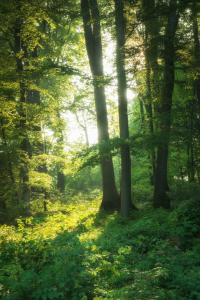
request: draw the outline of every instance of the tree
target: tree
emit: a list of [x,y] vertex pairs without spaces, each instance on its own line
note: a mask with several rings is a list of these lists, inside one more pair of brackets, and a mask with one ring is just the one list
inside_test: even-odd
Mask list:
[[[124,9],[123,0],[115,0],[115,18],[116,28],[117,50],[117,57],[116,55],[117,63],[118,92],[119,117],[120,137],[124,139],[128,139],[129,137],[128,117],[127,110],[127,87],[126,83],[125,62],[125,56],[123,48],[125,44],[125,28]],[[130,150],[128,145],[122,145],[121,148],[121,215],[124,217],[129,217],[130,213],[130,208],[137,208],[132,204],[131,197],[131,167]]]
[[[22,47],[23,43],[21,31],[22,31],[22,21],[20,17],[17,17],[15,21],[15,32],[14,36],[15,46],[15,51],[17,66],[17,71],[19,78],[20,108],[19,112],[21,117],[20,124],[22,134],[21,137],[21,164],[20,177],[23,181],[23,200],[26,205],[26,210],[29,211],[30,209],[30,188],[28,170],[28,149],[29,145],[27,131],[27,121],[26,98],[26,88],[25,83],[23,79],[24,66],[22,57],[23,57],[22,51]],[[19,2],[16,8],[20,15],[21,9],[21,5]]]
[[200,51],[199,38],[198,19],[198,15],[197,17],[198,11],[198,7],[197,2],[198,1],[194,0],[192,6],[192,15],[193,29],[194,47],[194,54],[195,62],[196,68],[195,66],[196,71],[195,78],[195,84],[197,97],[199,105],[200,107],[200,69],[199,71],[200,65],[199,61],[200,57]]
[[[81,8],[83,20],[85,37],[86,45],[90,66],[91,72],[93,77],[94,85],[94,90],[95,102],[97,117],[98,139],[99,142],[109,140],[108,125],[106,103],[104,88],[103,83],[103,60],[102,49],[101,34],[99,14],[98,6],[96,0],[81,0]],[[103,187],[103,197],[101,207],[107,210],[121,207],[120,206],[120,198],[116,188],[113,165],[111,157],[107,160],[101,159],[101,167]],[[104,153],[100,153],[101,155]]]
[[170,0],[169,4],[169,8],[168,23],[166,27],[165,37],[164,42],[164,84],[162,94],[162,104],[161,109],[162,119],[160,129],[161,134],[164,138],[163,141],[158,144],[157,155],[157,165],[155,183],[154,196],[154,200],[153,202],[154,208],[164,207],[165,208],[170,208],[170,199],[166,193],[167,185],[167,172],[168,150],[168,145],[170,125],[171,113],[172,102],[172,98],[174,86],[174,79],[175,77],[174,72],[175,54],[174,45],[175,35],[177,27],[178,22],[177,7],[177,0]]

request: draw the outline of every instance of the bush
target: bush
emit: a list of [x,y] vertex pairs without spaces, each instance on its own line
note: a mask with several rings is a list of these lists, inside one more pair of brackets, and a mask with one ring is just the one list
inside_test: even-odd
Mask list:
[[187,201],[179,207],[177,214],[179,223],[184,225],[185,222],[190,222],[195,225],[200,226],[200,202],[199,198],[195,198]]

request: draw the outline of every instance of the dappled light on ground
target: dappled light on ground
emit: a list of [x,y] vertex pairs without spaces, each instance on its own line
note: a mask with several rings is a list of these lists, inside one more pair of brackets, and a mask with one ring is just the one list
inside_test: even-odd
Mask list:
[[93,200],[87,200],[87,196],[82,195],[79,201],[76,196],[65,204],[54,203],[44,215],[17,219],[18,227],[3,225],[1,229],[1,289],[0,294],[2,299],[37,299],[41,300],[56,299],[91,300],[116,299],[199,299],[200,291],[198,287],[200,262],[199,254],[200,246],[200,238],[198,233],[199,225],[198,218],[199,202],[194,199],[184,202],[175,209],[168,211],[161,208],[155,211],[146,207],[150,201],[145,202],[145,193],[148,200],[148,191],[142,193],[134,196],[140,201],[140,211],[133,212],[130,218],[123,218],[116,212],[105,212],[99,209],[101,194],[96,195]]

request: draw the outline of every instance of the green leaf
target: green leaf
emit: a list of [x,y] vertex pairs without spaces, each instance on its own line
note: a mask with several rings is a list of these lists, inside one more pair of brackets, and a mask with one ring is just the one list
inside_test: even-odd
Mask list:
[[42,300],[46,300],[48,295],[49,294],[43,294],[42,296]]
[[50,292],[49,294],[48,292],[48,296],[50,299],[54,299],[54,292]]

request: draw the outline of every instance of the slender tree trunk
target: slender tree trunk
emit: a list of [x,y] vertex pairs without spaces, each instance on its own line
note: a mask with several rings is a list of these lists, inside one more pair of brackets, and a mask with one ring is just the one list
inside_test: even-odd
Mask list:
[[[47,198],[48,200],[49,194],[46,190],[46,187],[44,190],[45,197],[44,198],[44,204],[43,202],[44,206],[44,211],[47,211],[47,200],[46,202]],[[44,138],[44,153],[47,154],[46,145],[46,141]],[[47,167],[45,163],[46,173],[47,171]]]
[[16,59],[17,61],[17,68],[18,74],[20,81],[20,102],[21,106],[20,111],[20,125],[22,134],[21,147],[21,166],[20,177],[22,178],[23,182],[23,200],[26,205],[25,209],[28,213],[30,210],[30,188],[28,170],[28,148],[29,144],[28,140],[26,124],[27,120],[27,115],[25,106],[26,104],[26,88],[24,80],[22,74],[23,76],[23,62],[20,53],[22,51],[21,44],[22,46],[21,35],[21,21],[19,17],[17,20],[16,18],[15,35],[15,50],[17,55],[18,55]]
[[160,81],[159,83],[160,68],[158,62],[158,47],[159,41],[158,39],[160,28],[159,16],[155,14],[156,7],[155,4],[155,0],[142,0],[142,3],[144,16],[145,22],[144,20],[145,26],[145,37],[146,43],[145,52],[145,56],[147,55],[148,56],[147,63],[146,63],[149,70],[147,68],[147,72],[146,81],[148,87],[147,79],[150,68],[151,67],[153,75],[152,78],[152,86],[153,88],[151,92],[152,96],[152,99],[154,99],[154,103],[153,104],[154,108],[154,112],[159,114],[161,111],[161,104],[159,100],[160,96]]
[[[37,124],[33,125],[34,136],[35,140],[32,149],[29,143],[28,148],[28,153],[30,159],[33,155],[42,155],[44,152],[44,147],[42,139],[42,133],[41,124],[40,120],[37,120]],[[37,87],[39,87],[39,79],[35,79],[34,83],[36,87],[35,89],[27,89],[26,92],[26,103],[29,104],[35,104],[39,107],[41,103],[40,98],[40,91],[37,90]],[[26,60],[24,63],[25,66],[28,67],[30,66],[28,59],[28,55],[27,46],[23,45],[23,42],[22,44],[22,48],[24,52],[24,58],[25,56]],[[45,163],[42,163],[44,164],[38,166],[37,171],[41,173],[47,173],[47,167]],[[37,59],[38,55],[37,50],[37,45],[32,52],[31,55],[33,59]],[[41,189],[31,187],[31,191],[40,193]],[[32,116],[27,116],[29,122],[33,122]],[[34,63],[34,67],[38,67],[38,63]],[[42,192],[46,194],[45,190],[46,189],[42,188]]]
[[191,144],[191,176],[190,181],[195,181],[195,166],[194,157],[193,148],[193,144]]
[[62,193],[64,193],[65,189],[65,174],[64,176],[63,172],[59,171],[57,173],[57,189]]
[[[158,49],[157,51],[158,45],[157,38],[159,30],[158,21],[157,17],[149,20],[149,9],[153,10],[155,6],[155,0],[142,0],[143,12],[146,17],[145,26],[145,45],[146,43],[144,54],[145,52],[146,74],[146,96],[145,107],[147,115],[149,122],[149,128],[152,135],[154,134],[153,114],[152,103],[152,99],[151,76],[151,67],[153,71],[153,92],[154,100],[157,99],[156,104],[153,105],[157,113],[159,110],[158,96],[159,92],[158,75],[158,62],[157,64]],[[150,185],[154,185],[155,180],[156,166],[156,158],[154,146],[151,151],[151,156],[152,160],[151,161],[153,171],[153,175],[150,176]],[[155,37],[156,34],[156,39]]]
[[[65,189],[65,177],[64,173],[60,170],[60,167],[58,167],[57,178],[57,189],[62,193],[64,193]],[[64,142],[63,132],[61,128],[59,128],[58,131],[59,135],[58,140],[58,145],[62,152],[63,148],[63,140]],[[60,112],[59,114],[58,112],[58,117],[60,121],[60,125],[61,123]]]
[[196,92],[199,106],[200,106],[200,70],[199,72],[200,64],[199,60],[200,58],[200,48],[199,39],[198,22],[198,15],[197,2],[198,1],[194,0],[192,10],[193,29],[194,41],[194,54],[196,62],[195,66],[197,70],[197,75],[195,81]]
[[[148,119],[149,119],[149,126],[151,135],[155,134],[154,133],[153,119],[152,106],[151,88],[150,79],[150,65],[148,55],[147,53],[146,58],[146,71],[147,69],[146,77],[147,93],[147,97],[145,105],[146,110]],[[156,166],[155,164],[156,158],[154,146],[151,151],[152,162],[153,176],[153,181],[151,176],[150,182],[154,184],[155,178]]]
[[188,177],[188,181],[189,183],[191,178],[190,173],[190,158],[189,153],[190,155],[189,146],[187,143],[187,165]]
[[[152,160],[149,152],[147,157],[148,161],[150,161],[149,169],[149,173],[150,185],[154,185],[154,175],[155,163],[155,159],[153,155],[154,153],[153,148],[152,151]],[[140,94],[139,96],[140,110],[142,122],[142,127],[144,127],[145,118],[144,113],[143,101],[140,97]],[[145,106],[146,108],[148,118],[149,120],[149,105],[146,104]],[[153,175],[152,172],[152,167],[153,169]]]
[[183,172],[182,166],[180,166],[180,173],[182,181],[184,181]]
[[[192,9],[192,16],[193,26],[194,44],[194,52],[195,60],[196,62],[195,67],[197,70],[197,72],[195,82],[196,94],[199,108],[200,106],[200,60],[200,49],[199,38],[198,19],[198,8],[197,4],[198,4],[196,0],[194,0],[193,6]],[[200,133],[200,121],[199,119],[197,120],[198,124],[198,130]],[[199,177],[198,168],[197,166],[198,181],[199,181]],[[191,149],[191,154],[193,158],[192,149],[191,147]],[[193,161],[192,159],[192,163],[193,165]],[[198,166],[198,163],[197,164]]]
[[191,108],[190,125],[190,139],[191,147],[190,145],[191,151],[191,176],[190,181],[194,181],[195,179],[195,164],[194,160],[193,145],[194,144],[193,141],[193,128],[194,124],[193,126],[194,110],[194,103],[195,99],[191,100]]
[[[85,135],[86,143],[87,147],[89,147],[89,140],[87,126],[84,116],[83,109],[82,111],[82,115],[84,123],[84,125],[82,125],[80,121],[77,113],[75,111],[76,118],[79,125],[84,131]],[[91,172],[91,168],[90,166],[86,167],[88,168],[88,175],[90,188],[91,188],[93,183],[92,182]]]
[[140,95],[138,95],[139,97],[140,110],[141,116],[142,126],[143,128],[145,120],[144,111],[144,107],[142,97],[141,99]]
[[[154,185],[155,181],[156,167],[156,158],[155,149],[154,146],[151,150],[151,156],[150,155],[149,153],[149,157],[151,157],[151,164],[153,166],[151,167],[153,170],[153,174],[150,174],[150,184],[153,185]],[[147,116],[149,120],[150,133],[153,135],[154,133],[153,125],[152,114],[152,105],[150,104],[146,104],[145,106],[147,114]]]
[[[124,139],[128,139],[129,137],[128,119],[127,108],[127,89],[125,69],[125,56],[123,48],[125,44],[125,29],[124,8],[122,0],[115,0],[115,21],[116,25],[117,45],[117,66],[118,88],[118,97],[119,113],[119,117],[120,137]],[[122,145],[121,148],[121,215],[124,217],[130,217],[130,208],[137,209],[132,203],[131,198],[131,164],[130,151],[129,146]]]
[[[107,112],[105,95],[103,83],[103,64],[102,47],[100,26],[98,6],[96,0],[81,0],[81,8],[83,20],[85,37],[87,51],[91,70],[93,76],[94,86],[94,90],[95,102],[97,117],[98,139],[99,142],[109,140],[108,127]],[[103,187],[103,197],[101,207],[107,210],[111,209],[120,208],[120,198],[116,187],[112,159],[111,159],[101,161],[101,167]]]
[[160,130],[163,138],[164,136],[164,142],[159,143],[157,153],[157,165],[155,182],[154,197],[153,205],[155,209],[160,207],[169,208],[170,206],[170,199],[166,193],[167,183],[167,172],[168,150],[168,142],[170,127],[170,118],[171,114],[172,98],[174,86],[174,39],[178,21],[177,12],[177,0],[170,0],[169,8],[170,8],[168,19],[168,23],[166,29],[164,46],[164,60],[165,64],[164,71],[164,85],[162,99],[162,108],[161,110],[163,117]]
[[7,154],[8,166],[9,173],[10,179],[13,185],[15,182],[14,176],[12,168],[11,161],[7,146],[6,136],[4,127],[3,122],[3,120],[4,119],[0,118],[1,128],[3,138],[6,151]]
[[[89,148],[89,140],[87,126],[84,115],[83,111],[82,110],[82,115],[84,123],[84,129],[86,141],[86,144]],[[90,188],[91,188],[93,184],[92,179],[91,172],[91,168],[92,167],[88,166],[88,173]]]

